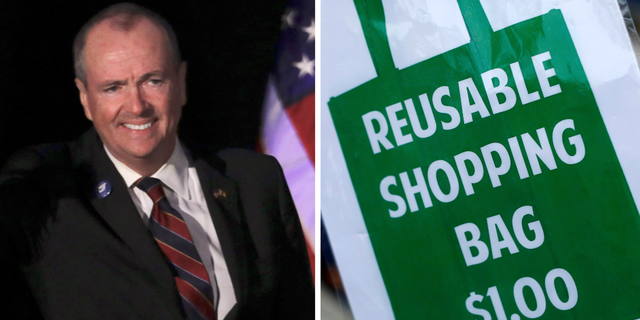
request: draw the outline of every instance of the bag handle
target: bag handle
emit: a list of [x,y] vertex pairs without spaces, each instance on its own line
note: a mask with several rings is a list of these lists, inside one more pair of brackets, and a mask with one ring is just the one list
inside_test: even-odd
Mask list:
[[[393,61],[386,30],[386,24],[382,0],[354,0],[355,5],[364,34],[368,49],[374,65],[378,77],[386,77],[393,76],[398,70]],[[457,0],[470,36],[472,45],[477,52],[490,52],[491,48],[491,43],[490,38],[493,31],[490,25],[489,21],[479,0]],[[482,61],[482,63],[490,63],[490,61]]]
[[392,76],[397,70],[393,61],[386,30],[386,24],[382,2],[381,0],[354,0],[356,8],[363,31],[369,52],[373,62],[378,77],[383,77]]

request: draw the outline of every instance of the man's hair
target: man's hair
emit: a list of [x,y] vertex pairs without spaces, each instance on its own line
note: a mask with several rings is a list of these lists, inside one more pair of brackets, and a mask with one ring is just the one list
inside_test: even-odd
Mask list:
[[132,3],[120,3],[107,7],[92,17],[80,30],[76,36],[73,43],[73,49],[74,69],[76,78],[80,79],[86,86],[86,73],[85,48],[88,34],[94,26],[108,19],[112,19],[109,25],[112,29],[127,32],[133,29],[141,20],[145,18],[158,27],[166,34],[171,55],[177,67],[181,61],[177,38],[171,26],[163,17],[148,9]]

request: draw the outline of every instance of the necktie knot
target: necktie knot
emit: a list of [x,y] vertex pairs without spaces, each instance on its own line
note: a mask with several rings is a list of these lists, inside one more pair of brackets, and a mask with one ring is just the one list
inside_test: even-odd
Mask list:
[[135,184],[139,189],[147,193],[154,203],[158,202],[164,196],[164,192],[162,188],[162,184],[160,180],[155,178],[147,177],[143,177],[137,180]]

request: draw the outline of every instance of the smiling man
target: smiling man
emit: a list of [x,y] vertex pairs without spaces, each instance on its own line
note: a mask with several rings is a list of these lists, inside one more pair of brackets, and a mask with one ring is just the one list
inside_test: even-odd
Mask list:
[[5,300],[23,307],[23,317],[36,315],[49,319],[311,319],[314,315],[313,285],[300,224],[281,170],[274,158],[241,150],[228,150],[215,153],[206,148],[188,148],[177,138],[177,128],[186,99],[186,63],[181,61],[176,38],[169,24],[157,14],[133,4],[117,4],[97,14],[79,32],[74,43],[75,81],[86,116],[95,127],[73,142],[31,147],[13,156],[0,174],[0,252],[7,261],[4,274],[15,282]]
[[177,125],[180,119],[181,111],[186,102],[185,78],[186,74],[186,62],[180,62],[179,51],[171,49],[170,37],[151,21],[141,16],[134,16],[121,14],[95,24],[88,32],[81,32],[76,40],[76,85],[80,92],[80,98],[87,118],[92,121],[105,146],[113,156],[140,174],[150,175],[163,165],[172,153],[176,141]]

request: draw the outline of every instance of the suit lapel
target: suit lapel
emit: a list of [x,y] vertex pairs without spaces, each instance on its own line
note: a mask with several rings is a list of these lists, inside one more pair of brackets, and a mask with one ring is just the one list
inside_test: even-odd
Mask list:
[[[131,198],[124,180],[106,154],[103,146],[93,129],[81,138],[80,145],[76,152],[77,165],[82,166],[83,179],[82,187],[97,213],[119,238],[139,257],[138,261],[149,270],[151,274],[164,293],[175,293],[173,276],[159,249],[142,220]],[[111,186],[111,192],[105,197],[97,197],[97,184],[104,181],[108,182]],[[164,302],[174,304],[179,302],[178,294],[158,294],[164,299],[169,299]]]
[[[158,295],[169,305],[180,304],[171,271],[141,218],[133,202],[122,177],[108,157],[96,132],[92,129],[82,136],[73,152],[75,165],[81,173],[81,187],[98,214],[120,239],[139,257],[138,261],[148,269],[161,289],[163,294]],[[234,318],[248,301],[250,274],[249,264],[256,259],[250,255],[253,251],[245,245],[251,242],[239,204],[239,195],[237,185],[233,180],[223,175],[224,165],[220,159],[212,154],[206,157],[207,161],[194,156],[194,163],[221,247],[234,289],[236,300],[236,305],[225,319]],[[96,197],[97,184],[107,180],[111,185],[111,193],[105,197]],[[171,311],[176,308],[166,308]]]
[[[249,277],[249,268],[248,263],[254,260],[249,258],[249,253],[245,245],[252,242],[246,239],[248,236],[242,214],[240,213],[237,184],[231,179],[221,174],[225,170],[221,168],[212,168],[209,163],[215,166],[215,161],[206,162],[201,158],[196,158],[194,162],[207,204],[219,239],[226,264],[230,275],[237,301],[235,309],[242,308],[243,304],[247,301]],[[233,314],[233,309],[230,315],[227,319]]]

